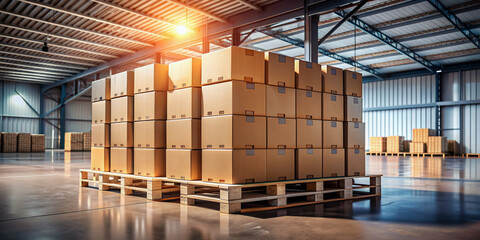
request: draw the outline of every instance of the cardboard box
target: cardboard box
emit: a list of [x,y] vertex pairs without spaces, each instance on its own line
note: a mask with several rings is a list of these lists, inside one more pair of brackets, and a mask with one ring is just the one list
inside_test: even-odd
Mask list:
[[266,129],[267,125],[265,117],[253,116],[229,115],[223,115],[225,116],[206,117],[202,118],[201,125],[201,139],[202,149],[207,149],[211,148],[216,149],[229,149],[258,148],[266,148]]
[[202,170],[202,159],[201,161],[202,154],[202,150],[180,149],[166,149],[166,177],[175,179],[194,180],[201,180],[202,176],[201,172]]
[[338,177],[345,176],[345,149],[341,148],[342,149],[323,149],[323,177]]
[[111,102],[111,121],[112,123],[117,122],[131,122],[133,121],[134,97],[128,96],[124,96],[126,97],[121,97],[112,99]]
[[83,150],[86,151],[90,151],[90,149],[92,145],[91,136],[91,132],[84,132],[83,135]]
[[345,146],[347,148],[365,148],[365,123],[353,122],[344,122],[344,126]]
[[153,120],[151,121],[140,121],[134,122],[134,148],[166,148],[166,120]]
[[104,100],[106,101],[101,101],[92,103],[92,123],[97,124],[110,123],[111,121],[111,101],[109,100]]
[[45,152],[45,138],[44,134],[33,134],[31,135],[32,139],[32,146],[31,151],[34,152]]
[[110,100],[110,96],[111,88],[110,90],[111,85],[110,81],[110,77],[106,77],[92,82],[92,89],[91,93],[92,97],[92,102],[94,102],[106,100]]
[[2,139],[3,144],[2,147],[2,151],[6,153],[9,152],[17,152],[18,133],[11,133],[3,132],[2,135]]
[[133,96],[134,94],[134,71],[123,71],[125,72],[118,73],[111,76],[111,91],[110,95],[112,99],[113,98],[125,96]]
[[130,147],[134,147],[134,134],[133,123],[131,122],[123,122],[121,123],[112,123],[111,126],[111,135],[110,146],[113,147],[120,147],[125,148]]
[[65,142],[64,145],[64,151],[68,152],[73,151],[83,151],[83,143],[79,142]]
[[266,116],[275,117],[279,117],[296,118],[296,113],[295,109],[296,105],[295,102],[296,98],[295,93],[295,89],[278,86],[272,86],[266,85]]
[[410,145],[410,153],[425,153],[426,151],[426,143],[420,142],[422,143],[415,142],[411,142]]
[[346,149],[346,159],[345,163],[346,172],[346,176],[365,176],[365,149]]
[[335,121],[323,121],[323,148],[329,149],[330,148],[343,148],[344,135],[344,131],[343,122]]
[[140,93],[152,91],[167,91],[168,87],[168,65],[160,64],[152,64],[134,69],[134,90],[135,94]]
[[100,147],[92,147],[91,150],[91,169],[94,170],[110,172],[110,148]]
[[167,142],[167,148],[178,149],[201,149],[201,119],[179,119],[177,120],[169,120],[166,122]]
[[345,121],[362,122],[363,120],[363,104],[362,98],[355,97],[351,96],[345,96]]
[[385,137],[370,137],[369,144],[370,142],[370,147],[369,151],[372,152],[386,152],[387,148],[387,138]]
[[66,142],[79,143],[83,143],[83,133],[81,132],[66,132],[65,135],[65,140]]
[[404,137],[402,136],[388,136],[387,139],[387,152],[394,153],[404,152],[403,145]]
[[133,148],[115,148],[113,147],[110,149],[111,153],[111,168],[110,166],[111,172],[113,172],[131,174],[133,173]]
[[[447,140],[445,137],[439,136],[430,136],[429,138],[428,136],[427,152],[430,153],[446,153],[447,151]],[[19,134],[19,138],[20,140],[20,136]]]
[[264,53],[258,51],[233,46],[226,48],[220,50],[208,53],[202,55],[202,85],[231,80],[239,80],[248,82],[265,83],[265,66]]
[[436,135],[436,131],[434,129],[430,129],[425,128],[421,129],[413,129],[412,133],[412,142],[421,143],[419,142],[428,143],[428,140],[429,136],[434,136]]
[[362,74],[348,70],[343,70],[344,86],[344,95],[354,96],[358,97],[362,97]]
[[19,133],[18,136],[18,142],[17,151],[20,152],[31,152],[31,134],[29,133]]
[[266,62],[265,63],[266,84],[270,85],[288,87],[295,88],[295,59],[291,57],[270,52],[265,52],[264,54]]
[[305,119],[296,119],[296,126],[297,124],[296,131],[297,136],[296,139],[297,144],[296,147],[299,148],[322,148],[322,130],[323,124],[321,120]]
[[202,181],[214,182],[232,184],[262,182],[266,182],[266,150],[262,149],[214,150],[211,149],[207,150],[202,150]]
[[403,143],[403,152],[410,152],[410,143],[413,141],[409,140],[404,140]]
[[267,117],[267,148],[296,148],[296,119],[285,118]]
[[322,108],[323,112],[322,116],[323,120],[342,121],[344,120],[344,96],[325,93],[323,93],[323,106]]
[[296,118],[302,118],[322,120],[322,93],[299,89],[296,89]]
[[301,60],[295,60],[296,86],[299,89],[309,90],[311,91],[322,92],[322,76],[321,65],[316,63],[308,62]]
[[92,124],[91,131],[92,129],[92,138],[91,142],[93,147],[110,147],[110,124]]
[[228,82],[214,84],[202,87],[202,96],[203,100],[202,105],[202,116],[211,116],[235,114],[242,115],[248,115],[265,116],[266,112],[266,90],[264,84],[257,84],[240,81],[230,81]]
[[457,144],[456,140],[448,140],[447,143],[447,152],[453,154],[459,154],[460,152],[460,147],[458,143]]
[[134,148],[134,174],[136,175],[154,177],[166,177],[166,153],[165,149],[141,148]]
[[321,65],[322,70],[323,82],[323,92],[342,95],[344,92],[344,88],[343,71],[342,69],[326,65],[322,66]]
[[278,181],[291,180],[295,178],[295,149],[267,149],[266,166],[266,181]]
[[308,149],[297,149],[296,168],[296,178],[299,179],[322,178],[323,174],[323,159],[322,161],[323,149],[314,149],[310,148]]
[[135,94],[134,117],[135,121],[156,120],[165,120],[167,112],[167,92],[154,91],[156,92],[150,92],[138,94]]
[[192,87],[194,88],[185,88],[167,92],[167,119],[175,119],[196,118],[201,118],[202,92],[201,88]]
[[175,62],[169,64],[168,69],[168,90],[170,91],[176,89],[186,88],[191,87],[201,87],[201,58],[189,58],[187,59]]

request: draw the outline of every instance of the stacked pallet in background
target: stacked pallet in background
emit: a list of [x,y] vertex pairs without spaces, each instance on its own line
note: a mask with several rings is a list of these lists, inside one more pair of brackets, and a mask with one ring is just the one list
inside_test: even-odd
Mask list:
[[413,141],[409,140],[404,140],[403,143],[403,152],[410,152],[410,143]]
[[69,132],[65,133],[65,140],[64,147],[65,151],[83,151],[83,133],[81,132]]
[[18,136],[18,142],[17,151],[20,152],[31,152],[31,143],[32,145],[31,138],[31,134],[29,133],[19,133]]
[[426,143],[416,142],[410,142],[410,153],[425,153],[426,149]]
[[91,149],[92,142],[91,141],[91,132],[84,132],[83,135],[83,151],[90,151]]
[[17,147],[18,133],[11,133],[3,132],[2,135],[2,152],[8,153],[9,152],[17,152]]
[[[424,128],[422,129],[413,129],[412,132],[412,142],[415,148],[413,150],[412,148],[412,144],[410,144],[410,152],[412,153],[424,153],[428,151],[428,147],[427,145],[429,141],[429,137],[431,136],[435,136],[436,134],[435,130],[431,129]],[[422,144],[419,143],[424,143],[422,148],[422,145]],[[418,152],[423,150],[423,152]]]
[[385,137],[370,137],[370,152],[386,152],[387,148],[387,138]]
[[387,152],[392,153],[396,153],[403,152],[404,150],[404,136],[388,136],[387,139]]
[[429,138],[428,136],[427,151],[429,153],[446,153],[447,151],[447,140],[445,137],[439,136],[430,136]]
[[102,171],[110,171],[110,133],[111,111],[111,102],[110,98],[111,90],[110,78],[108,77],[92,82],[92,132],[91,163],[91,169]]
[[31,134],[31,152],[45,152],[45,135],[43,134]]
[[451,154],[455,155],[460,153],[460,147],[457,141],[453,140],[448,140],[447,143],[447,152]]

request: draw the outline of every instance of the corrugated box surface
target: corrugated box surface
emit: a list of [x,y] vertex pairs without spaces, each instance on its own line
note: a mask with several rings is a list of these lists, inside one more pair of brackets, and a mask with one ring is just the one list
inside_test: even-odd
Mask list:
[[428,138],[427,151],[429,153],[443,153],[447,152],[447,140],[445,137],[439,136],[432,136]]
[[267,149],[266,166],[266,181],[278,181],[291,180],[295,178],[295,149]]
[[323,149],[297,149],[296,168],[296,178],[298,179],[319,178],[323,176],[323,159],[322,161]]
[[20,152],[31,152],[31,134],[29,133],[19,133],[18,136],[18,144],[17,151]]
[[92,147],[91,150],[91,168],[92,170],[105,171],[109,172],[110,170],[110,148],[98,147]]
[[110,98],[111,87],[110,76],[106,78],[100,79],[92,82],[92,102],[102,101],[105,100],[109,100]]
[[315,119],[320,120],[322,119],[322,93],[299,89],[296,89],[296,117],[299,118]]
[[154,91],[156,92],[150,92],[138,94],[135,94],[134,109],[134,117],[135,121],[156,120],[165,120],[167,111],[167,92]]
[[267,117],[267,148],[296,148],[296,119],[286,118]]
[[73,142],[75,143],[69,142],[65,142],[64,146],[64,150],[67,151],[83,151],[83,143],[79,142],[81,143],[75,142],[77,143]]
[[111,135],[110,146],[113,147],[120,147],[122,148],[133,147],[134,138],[134,134],[133,123],[131,122],[123,122],[121,123],[112,123],[111,126]]
[[201,59],[197,58],[191,58],[175,62],[169,64],[168,71],[168,91],[176,89],[191,87],[197,87],[201,86]]
[[334,67],[327,65],[323,65],[322,68],[323,84],[324,82],[323,88],[323,92],[337,94],[343,94],[344,91],[343,86],[344,83],[343,78],[343,70],[339,68]]
[[344,76],[344,94],[346,95],[353,96],[362,97],[362,74],[360,73],[353,72],[348,70],[344,70],[343,72]]
[[134,88],[135,94],[144,92],[155,91],[167,91],[168,87],[168,65],[160,64],[151,64],[139,68],[135,68],[134,73]]
[[344,132],[343,122],[333,121],[323,121],[323,148],[343,148],[343,143],[344,139],[343,130]]
[[266,84],[271,85],[288,87],[295,88],[295,66],[294,62],[295,62],[294,58],[270,52],[265,52],[266,68]]
[[91,142],[93,147],[110,147],[110,124],[93,124],[91,128],[92,130],[92,138]]
[[410,152],[410,143],[413,141],[409,140],[404,140],[403,143],[403,152]]
[[130,174],[133,173],[133,148],[112,148],[110,149],[111,159],[111,172],[124,173]]
[[280,117],[295,118],[296,114],[295,109],[295,88],[288,88],[280,86],[266,86],[266,116],[273,117]]
[[134,148],[134,174],[136,175],[154,177],[165,177],[166,171],[166,154],[165,149],[138,148]]
[[344,120],[344,97],[340,95],[329,94],[327,93],[323,93],[323,102],[322,100],[323,106],[322,108],[323,112],[323,120],[342,121]]
[[385,137],[370,137],[370,147],[369,151],[372,152],[386,152],[387,148],[387,138]]
[[65,135],[65,140],[66,142],[79,143],[83,143],[83,133],[81,132],[66,132]]
[[[83,135],[83,150],[86,151],[90,151],[90,149],[92,145],[91,136],[91,132],[84,132]],[[33,135],[32,136],[33,138]],[[32,140],[33,142],[33,139]]]
[[435,136],[436,134],[435,130],[431,129],[423,128],[425,129],[413,129],[413,133],[412,142],[421,143],[428,143],[428,137],[431,136]]
[[363,117],[362,98],[355,97],[351,96],[345,96],[345,121],[361,122],[363,121]]
[[115,98],[111,100],[111,121],[112,123],[117,122],[131,122],[133,121],[133,117],[134,97],[128,96],[124,96],[126,97]]
[[346,176],[365,176],[365,150],[363,149],[346,149],[346,166],[345,164],[346,172]]
[[426,151],[426,144],[422,142],[423,143],[411,142],[410,145],[410,153],[425,153]]
[[134,122],[134,148],[166,148],[166,120],[155,120],[153,121],[142,121]]
[[3,145],[2,147],[2,151],[7,153],[8,152],[17,152],[17,145],[18,137],[18,133],[10,133],[4,132],[3,134],[2,132],[2,136],[3,142],[2,140]]
[[201,88],[192,87],[194,88],[185,88],[167,92],[167,119],[197,118],[201,117],[202,92]]
[[303,119],[296,119],[296,124],[297,144],[297,148],[322,148],[322,130],[323,124],[321,120]]
[[105,101],[101,101],[92,103],[92,123],[97,124],[110,123],[111,119],[111,103],[110,99]]
[[45,152],[45,138],[44,134],[33,134],[31,135],[32,141],[32,147],[31,151],[34,152]]
[[448,140],[447,145],[447,152],[450,153],[455,154],[459,154],[460,152],[460,147],[458,143],[454,140]]
[[341,148],[343,149],[323,149],[323,177],[335,177],[344,176],[345,174],[345,149]]
[[387,152],[395,153],[402,152],[404,151],[403,146],[404,136],[388,136],[387,139]]
[[169,120],[166,122],[167,142],[167,148],[178,149],[201,149],[201,119],[179,119],[177,120]]
[[180,149],[166,149],[166,176],[169,178],[191,180],[201,180],[202,176],[201,174],[202,168],[201,164],[202,150]]
[[345,147],[348,148],[365,148],[365,125],[364,123],[354,122],[344,122],[345,126],[344,132],[345,140]]
[[134,94],[134,71],[123,71],[125,72],[118,73],[111,76],[111,98],[113,98],[125,96],[133,96]]
[[310,62],[306,62],[302,60],[295,60],[296,85],[297,88],[307,90],[313,91],[322,92],[322,78],[321,65],[314,63]]

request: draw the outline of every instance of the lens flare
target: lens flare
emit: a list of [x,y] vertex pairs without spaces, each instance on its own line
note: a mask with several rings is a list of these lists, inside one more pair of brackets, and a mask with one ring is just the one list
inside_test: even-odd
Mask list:
[[183,35],[186,34],[187,30],[187,29],[184,25],[180,25],[176,27],[176,30],[177,34]]

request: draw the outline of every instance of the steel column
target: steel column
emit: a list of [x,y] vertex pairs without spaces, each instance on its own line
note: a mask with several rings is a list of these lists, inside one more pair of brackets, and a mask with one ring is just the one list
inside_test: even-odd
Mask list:
[[1,83],[2,81],[2,95],[0,97],[1,103],[0,101],[1,105],[1,109],[0,124],[0,132],[3,132],[3,117],[5,113],[4,112],[5,93],[5,81],[2,80]]
[[[464,107],[460,105],[459,108],[459,130],[460,128],[459,137],[459,144],[461,153],[465,153],[463,144],[464,142]],[[460,101],[464,101],[463,90],[463,83],[464,81],[463,76],[463,72],[461,69],[459,72],[459,80],[460,84],[459,91],[459,99]]]
[[436,95],[435,102],[436,106],[435,107],[435,113],[436,119],[435,128],[437,135],[438,136],[442,136],[441,131],[441,106],[437,104],[441,101],[441,74],[437,72],[435,75],[435,97]]
[[44,107],[44,103],[45,99],[44,96],[44,92],[40,91],[40,108],[39,125],[39,132],[40,134],[44,134],[44,111],[45,111]]
[[[65,120],[66,116],[65,107],[66,91],[66,85],[64,84],[62,85],[61,86],[61,98],[60,102],[61,106],[60,111],[60,149],[64,149],[65,137],[65,132],[66,122]],[[53,135],[52,138],[53,140]]]
[[304,34],[304,55],[305,61],[313,62],[318,63],[318,29],[319,15],[312,15],[314,16],[309,15],[308,6],[309,0],[304,0],[304,25],[305,29]]

